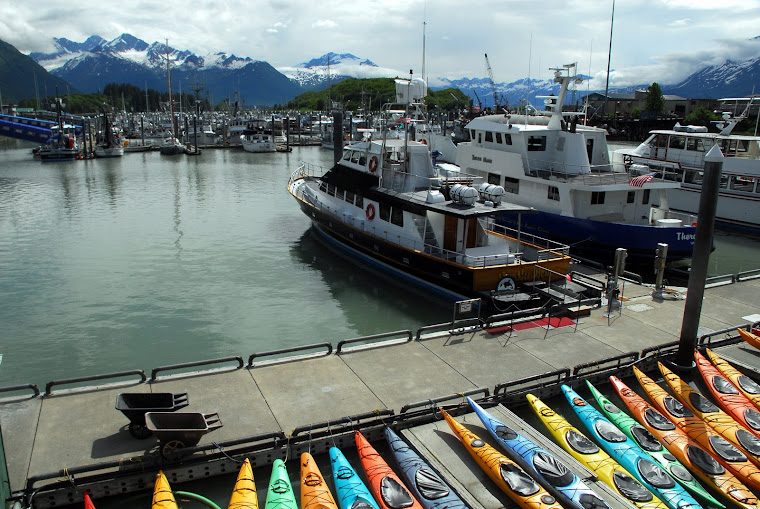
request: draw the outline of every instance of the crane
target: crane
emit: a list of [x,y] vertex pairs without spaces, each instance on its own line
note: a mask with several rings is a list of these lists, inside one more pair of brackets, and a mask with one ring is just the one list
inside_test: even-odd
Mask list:
[[485,56],[485,60],[488,77],[492,90],[494,101],[494,112],[498,111],[498,100],[496,86],[494,80],[492,71],[488,57],[486,52]]

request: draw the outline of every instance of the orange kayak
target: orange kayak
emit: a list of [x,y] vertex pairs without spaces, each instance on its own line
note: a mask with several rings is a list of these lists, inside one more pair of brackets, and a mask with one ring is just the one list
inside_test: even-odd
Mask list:
[[728,362],[709,349],[706,349],[706,352],[713,365],[748,399],[754,404],[757,409],[760,409],[760,385],[755,382],[750,378],[743,374]]
[[362,466],[365,472],[369,487],[374,497],[382,509],[423,509],[421,505],[413,496],[403,484],[399,478],[360,432],[355,431],[355,441]]
[[654,408],[618,378],[611,375],[610,380],[614,389],[634,418],[665,446],[667,450],[692,472],[696,476],[716,489],[733,502],[746,509],[754,508],[758,501],[754,494],[743,484],[735,474],[730,462],[721,459],[719,455],[713,455],[701,446],[661,413]]
[[738,329],[739,334],[747,343],[755,348],[760,349],[760,336],[751,332],[742,329]]
[[679,401],[684,405],[697,417],[701,419],[720,435],[743,451],[753,463],[760,466],[760,439],[729,416],[660,362],[658,362],[659,368],[667,384]]
[[499,487],[506,494],[523,509],[562,509],[562,505],[520,467],[514,462],[486,443],[441,409],[442,414],[453,431],[479,466]]
[[660,412],[716,458],[720,458],[729,469],[741,480],[754,489],[760,489],[760,472],[755,464],[749,460],[746,452],[736,447],[680,403],[655,382],[634,366],[633,371],[646,394]]
[[85,509],[95,509],[95,507],[88,493],[85,490],[84,495],[84,505]]
[[152,509],[179,509],[168,481],[162,471],[159,471],[156,477],[152,502]]
[[712,363],[699,352],[695,350],[695,360],[698,368],[710,392],[721,408],[737,422],[756,435],[760,435],[760,414],[752,403],[728,380],[722,374]]
[[301,456],[301,484],[300,503],[301,509],[339,509],[314,459],[310,453],[304,452]]
[[246,458],[241,467],[235,484],[230,501],[228,505],[228,509],[258,509],[258,498],[252,470],[249,459]]

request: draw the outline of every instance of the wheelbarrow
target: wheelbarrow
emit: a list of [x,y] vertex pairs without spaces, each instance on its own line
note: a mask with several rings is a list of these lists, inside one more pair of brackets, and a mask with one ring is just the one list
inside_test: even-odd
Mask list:
[[123,413],[130,420],[129,431],[132,436],[139,439],[143,439],[148,437],[152,434],[146,427],[145,414],[148,412],[172,412],[188,406],[189,402],[187,393],[121,393],[117,395],[115,408]]
[[205,434],[222,427],[222,423],[217,413],[205,414],[201,413],[183,412],[174,413],[168,412],[147,412],[145,416],[146,426],[149,431],[153,433],[158,440],[161,454],[166,459],[176,459],[178,449],[195,446]]

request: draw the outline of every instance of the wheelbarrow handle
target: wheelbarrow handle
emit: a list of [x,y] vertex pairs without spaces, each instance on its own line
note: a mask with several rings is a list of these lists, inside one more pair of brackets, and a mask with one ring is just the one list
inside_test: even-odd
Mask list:
[[175,410],[181,408],[183,408],[189,405],[189,398],[187,393],[174,393],[173,396],[173,406]]
[[209,432],[218,429],[222,427],[223,425],[218,413],[211,413],[209,414],[203,414]]

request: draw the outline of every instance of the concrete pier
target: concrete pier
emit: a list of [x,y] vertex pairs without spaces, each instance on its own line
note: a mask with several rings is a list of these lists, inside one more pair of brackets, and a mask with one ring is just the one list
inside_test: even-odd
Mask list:
[[[566,369],[568,373],[585,373],[585,367],[598,361],[663,347],[674,353],[684,311],[683,298],[652,299],[653,287],[627,282],[622,287],[623,308],[616,314],[606,316],[606,305],[592,310],[587,316],[555,322],[556,328],[538,320],[486,329],[476,327],[419,334],[401,331],[365,344],[351,341],[337,347],[317,345],[306,358],[255,356],[249,364],[237,357],[190,372],[159,368],[149,375],[125,375],[115,384],[77,388],[55,383],[38,396],[31,389],[0,393],[0,424],[9,473],[10,489],[16,494],[29,487],[40,490],[34,501],[35,507],[52,507],[80,501],[83,485],[100,497],[148,489],[158,467],[169,473],[171,483],[230,472],[236,467],[225,456],[249,456],[261,468],[277,457],[293,458],[308,446],[314,453],[324,452],[332,443],[316,439],[326,430],[340,436],[340,443],[351,442],[351,428],[361,426],[360,420],[347,417],[363,415],[378,425],[390,423],[403,413],[413,414],[424,402],[468,392],[493,395],[501,385],[525,378]],[[114,407],[117,394],[124,392],[187,392],[190,404],[182,412],[218,413],[224,427],[203,435],[188,461],[162,457],[157,438],[136,439],[127,431],[128,419]],[[760,279],[752,279],[705,289],[699,329],[700,335],[760,321]],[[744,343],[729,341],[730,345],[719,348],[720,355],[740,368],[760,371],[760,353]],[[463,450],[452,451],[455,444],[435,435],[428,440],[439,458],[469,458]],[[505,501],[495,495],[472,495],[482,507],[500,507]],[[425,441],[426,428],[410,426],[403,431],[408,440]],[[367,437],[373,440],[381,437],[370,428]],[[420,423],[428,426],[430,419],[419,416]],[[447,467],[455,479],[457,467]],[[222,452],[213,444],[226,444]],[[731,332],[719,336],[730,339]]]

